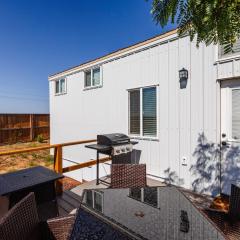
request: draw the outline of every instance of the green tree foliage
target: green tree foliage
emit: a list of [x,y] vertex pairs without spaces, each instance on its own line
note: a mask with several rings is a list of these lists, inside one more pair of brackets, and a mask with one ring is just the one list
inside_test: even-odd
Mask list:
[[233,45],[240,36],[240,0],[152,0],[152,14],[155,21],[163,27],[169,23],[169,21],[178,25],[178,32],[180,36],[187,34],[189,34],[191,41],[196,37],[197,47],[203,41],[207,46],[211,43],[225,45],[225,52],[231,52]]

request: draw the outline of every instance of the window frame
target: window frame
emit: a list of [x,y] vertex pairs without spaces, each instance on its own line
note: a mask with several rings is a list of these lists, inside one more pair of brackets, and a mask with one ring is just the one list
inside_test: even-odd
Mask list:
[[[96,210],[97,212],[102,213],[104,212],[104,193],[102,191],[98,190],[92,190],[88,189],[84,195],[84,205],[85,203],[88,207],[92,207],[91,208]],[[97,209],[96,205],[97,205],[96,203],[95,194],[100,196],[100,199],[101,211]],[[91,197],[91,201],[92,201],[89,205],[87,202],[87,193],[90,193]]]
[[[61,78],[54,81],[54,86],[55,96],[57,96],[62,95],[67,93],[67,83],[66,78]],[[60,84],[64,79],[64,90],[60,92],[61,84]],[[56,92],[56,89],[57,81],[59,85],[58,88],[58,89],[60,91]]]
[[232,87],[231,89],[230,87],[231,94],[230,92],[231,96],[229,109],[230,109],[229,121],[228,125],[229,133],[228,135],[230,136],[228,140],[228,141],[235,142],[239,142],[240,140],[240,138],[235,139],[233,136],[233,122],[232,124],[233,118],[233,113],[232,109],[233,111],[232,107],[233,109],[232,102],[232,95],[234,90],[240,90],[240,87]]
[[[84,73],[84,90],[92,89],[102,87],[102,66],[96,66],[85,70]],[[99,84],[95,85],[93,85],[93,71],[97,69],[99,69],[100,73],[100,79]],[[91,73],[90,86],[86,86],[86,73],[90,71]]]
[[[147,86],[129,89],[127,90],[128,94],[128,117],[127,115],[128,121],[128,135],[132,138],[146,140],[159,140],[159,100],[159,85],[150,85],[152,86]],[[155,87],[156,89],[156,129],[156,136],[149,136],[143,135],[143,89],[151,88]],[[130,92],[135,90],[140,90],[140,134],[134,134],[130,133]]]

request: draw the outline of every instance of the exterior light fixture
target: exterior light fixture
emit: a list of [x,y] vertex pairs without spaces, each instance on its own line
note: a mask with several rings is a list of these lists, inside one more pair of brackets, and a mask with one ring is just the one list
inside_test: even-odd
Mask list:
[[186,88],[187,84],[188,76],[188,70],[184,68],[183,67],[180,71],[179,69],[179,76],[180,88],[182,89]]

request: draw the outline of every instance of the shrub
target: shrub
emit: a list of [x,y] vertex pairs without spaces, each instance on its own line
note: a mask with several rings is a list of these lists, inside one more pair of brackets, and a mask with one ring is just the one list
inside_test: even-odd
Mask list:
[[37,139],[36,137],[37,142],[42,143],[43,143],[44,139],[42,134],[37,135]]
[[44,158],[45,160],[47,165],[49,166],[54,164],[54,156],[50,155],[48,155]]

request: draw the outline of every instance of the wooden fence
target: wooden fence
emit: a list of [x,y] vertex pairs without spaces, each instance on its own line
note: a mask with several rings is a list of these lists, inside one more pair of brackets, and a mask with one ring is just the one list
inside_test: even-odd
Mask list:
[[0,144],[10,144],[18,142],[24,142],[33,141],[38,135],[42,135],[44,139],[49,139],[49,134],[50,130],[49,123],[49,114],[0,114]]

